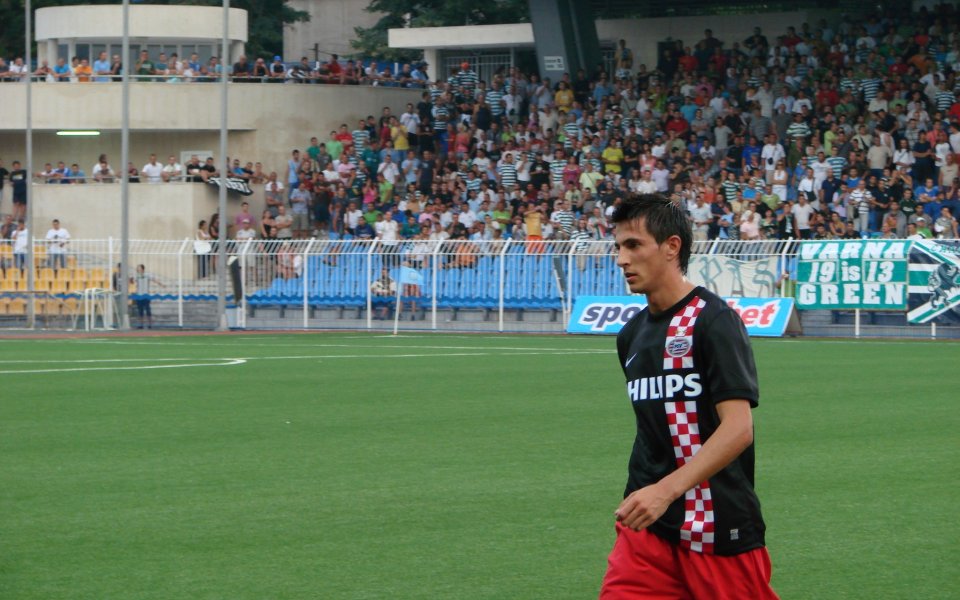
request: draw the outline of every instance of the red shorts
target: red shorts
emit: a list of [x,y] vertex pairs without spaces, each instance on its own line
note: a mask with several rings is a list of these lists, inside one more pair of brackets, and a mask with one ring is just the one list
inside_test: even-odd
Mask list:
[[771,564],[766,548],[761,547],[733,556],[708,555],[690,551],[668,542],[645,530],[637,532],[616,523],[617,539],[608,559],[608,566],[599,596],[601,600],[640,599],[689,600],[709,599],[714,600],[774,600],[778,598],[770,586]]

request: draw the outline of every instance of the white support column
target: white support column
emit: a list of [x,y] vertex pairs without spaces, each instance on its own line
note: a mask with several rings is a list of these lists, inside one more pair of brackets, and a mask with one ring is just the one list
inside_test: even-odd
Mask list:
[[438,281],[439,259],[439,252],[443,243],[438,241],[435,245],[433,252],[431,255],[432,279],[432,295],[431,317],[432,321],[430,329],[437,330],[437,299]]
[[177,256],[177,300],[178,326],[183,329],[184,323],[184,311],[183,282],[184,277],[183,266],[184,256],[190,246],[190,238],[185,238],[179,249]]
[[513,239],[507,239],[501,252],[500,257],[499,282],[498,322],[498,331],[502,333],[504,329],[504,314],[505,292],[505,266],[506,254]]
[[309,253],[312,247],[316,243],[316,238],[311,238],[303,252],[302,257],[302,271],[301,275],[303,282],[303,330],[308,329],[309,323]]

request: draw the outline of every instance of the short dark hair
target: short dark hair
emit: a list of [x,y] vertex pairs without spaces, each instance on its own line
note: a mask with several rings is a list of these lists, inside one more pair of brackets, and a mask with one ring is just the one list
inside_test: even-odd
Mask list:
[[679,236],[681,243],[679,258],[679,265],[682,273],[686,275],[691,254],[693,237],[691,226],[686,214],[681,207],[662,194],[637,194],[626,197],[615,209],[611,220],[614,225],[643,219],[647,230],[659,245],[674,235]]

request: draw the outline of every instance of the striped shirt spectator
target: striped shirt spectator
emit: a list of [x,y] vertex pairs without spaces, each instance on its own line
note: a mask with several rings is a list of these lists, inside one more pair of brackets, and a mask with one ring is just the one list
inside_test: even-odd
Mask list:
[[434,118],[433,125],[434,132],[442,132],[446,130],[450,114],[448,109],[445,104],[440,104],[435,106],[433,113]]
[[740,185],[736,180],[728,179],[722,183],[721,190],[725,200],[729,203],[736,199],[737,195],[740,190]]
[[550,176],[552,184],[556,186],[562,184],[563,173],[566,163],[565,159],[555,159],[550,162]]
[[581,130],[574,120],[571,118],[563,125],[562,129],[565,137],[564,146],[568,149],[573,147],[575,140],[581,140]]
[[860,88],[862,92],[864,102],[868,103],[876,97],[881,87],[881,81],[876,78],[867,78],[860,81]]
[[497,172],[499,175],[500,183],[505,189],[509,189],[517,183],[517,171],[516,166],[512,160],[506,160],[500,163],[497,168]]
[[839,87],[841,94],[845,94],[846,92],[850,92],[855,96],[859,94],[860,88],[857,81],[851,77],[845,77],[840,80]]
[[461,65],[461,69],[457,74],[457,86],[464,88],[467,96],[473,96],[476,90],[479,80],[477,73],[470,68],[468,63],[464,63]]
[[502,90],[495,86],[496,87],[486,92],[485,100],[489,107],[491,113],[495,118],[501,116],[504,112],[504,106],[503,104],[504,94]]
[[352,131],[351,136],[353,141],[356,154],[361,154],[366,148],[370,141],[370,132],[363,128]]
[[955,101],[955,97],[953,93],[945,89],[940,89],[935,96],[935,103],[937,111],[945,113],[949,110]]
[[800,139],[805,140],[810,137],[812,132],[808,124],[801,119],[803,118],[798,118],[788,127],[786,133],[787,137],[794,141]]
[[833,172],[835,178],[839,180],[841,178],[843,169],[847,166],[847,160],[841,156],[830,156],[826,160],[830,167]]

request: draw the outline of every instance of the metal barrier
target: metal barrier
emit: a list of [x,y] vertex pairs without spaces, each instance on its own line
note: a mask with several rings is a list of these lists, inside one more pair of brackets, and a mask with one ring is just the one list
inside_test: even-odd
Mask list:
[[[403,318],[432,329],[448,328],[440,320],[453,321],[466,316],[483,321],[490,330],[505,331],[508,322],[539,315],[548,330],[561,330],[577,296],[599,296],[628,294],[617,262],[612,240],[544,241],[482,240],[434,240],[420,238],[390,242],[375,240],[228,240],[227,253],[237,264],[237,281],[228,281],[227,303],[238,308],[233,324],[239,327],[307,328],[332,326],[374,328],[379,319]],[[206,312],[217,298],[217,272],[230,265],[218,265],[217,244],[185,240],[130,240],[130,283],[136,283],[137,265],[143,265],[146,277],[139,279],[148,289],[131,288],[131,299],[156,301],[163,314],[157,324],[169,327],[214,327],[215,316],[196,317],[199,306],[207,305]],[[792,241],[695,242],[691,273],[693,280],[723,294],[771,296],[789,292],[787,277],[796,247]],[[120,242],[116,239],[101,240],[70,240],[62,255],[53,256],[43,240],[35,240],[36,289],[73,308],[88,289],[117,289]],[[7,310],[11,302],[28,294],[26,273],[16,267],[11,243],[0,241],[0,317],[20,317]],[[235,283],[242,292],[234,298]]]

